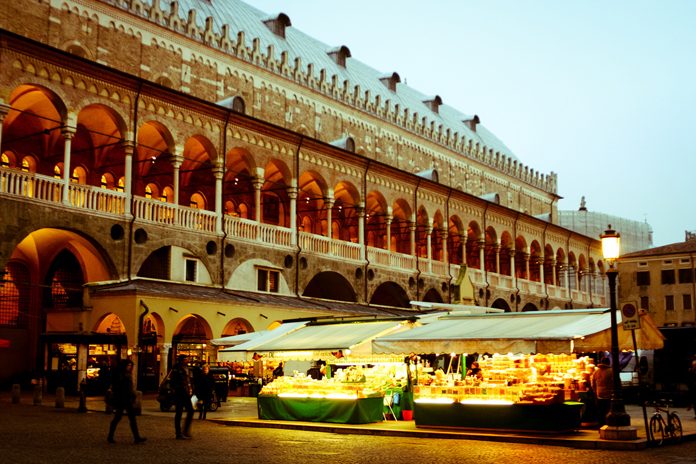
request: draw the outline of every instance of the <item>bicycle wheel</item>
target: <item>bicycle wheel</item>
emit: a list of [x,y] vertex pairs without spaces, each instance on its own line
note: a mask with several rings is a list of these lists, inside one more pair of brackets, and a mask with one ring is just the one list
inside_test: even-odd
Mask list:
[[650,436],[650,440],[654,443],[659,446],[663,443],[665,438],[664,421],[661,415],[655,413],[650,419],[649,424]]
[[677,442],[681,441],[683,436],[682,423],[677,413],[671,412],[668,417],[670,429],[670,436],[673,440]]

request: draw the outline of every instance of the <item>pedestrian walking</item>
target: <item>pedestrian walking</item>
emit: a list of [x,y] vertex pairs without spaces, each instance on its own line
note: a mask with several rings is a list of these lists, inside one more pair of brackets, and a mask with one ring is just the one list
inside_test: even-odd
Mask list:
[[136,394],[132,376],[133,366],[133,360],[127,359],[121,363],[117,373],[113,376],[112,383],[112,405],[115,414],[110,424],[109,432],[107,440],[110,443],[115,443],[114,435],[117,427],[125,411],[127,415],[135,445],[144,442],[147,438],[140,436],[135,416],[134,403],[136,398]]
[[208,408],[209,410],[213,397],[215,382],[208,364],[204,364],[201,369],[201,371],[195,381],[195,387],[194,392],[198,399],[199,419],[206,419]]
[[[192,391],[191,381],[187,366],[187,356],[181,354],[177,359],[177,363],[172,370],[170,377],[170,386],[174,390],[175,414],[174,418],[176,439],[191,439],[190,429],[193,417],[193,407],[191,401]],[[187,411],[182,430],[181,421],[184,409]]]

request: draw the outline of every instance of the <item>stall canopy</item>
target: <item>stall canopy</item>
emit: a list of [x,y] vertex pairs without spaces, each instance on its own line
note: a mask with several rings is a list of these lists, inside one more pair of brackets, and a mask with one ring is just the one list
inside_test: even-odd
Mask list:
[[[444,316],[433,322],[406,332],[377,337],[372,342],[373,353],[385,354],[430,353],[471,353],[475,352],[504,353],[558,353],[608,351],[611,347],[611,314],[609,309],[590,309],[586,310],[565,310],[477,315],[456,315]],[[641,329],[635,330],[637,349],[660,349],[663,345],[664,338],[648,314],[641,314]],[[631,331],[623,331],[620,312],[617,312],[619,345],[621,350],[634,350]]]
[[291,322],[282,324],[271,330],[264,330],[243,335],[257,334],[243,342],[218,351],[218,360],[227,362],[236,361],[245,361],[250,359],[254,352],[260,351],[256,348],[268,341],[276,339],[301,328],[305,326],[307,321]]
[[340,350],[344,355],[359,356],[369,355],[371,351],[370,342],[376,337],[408,329],[412,325],[404,319],[397,320],[364,321],[321,323],[310,323],[296,330],[289,331],[280,336],[258,343],[254,341],[221,350],[220,354],[249,352],[253,351],[268,357],[282,357],[286,359],[316,359],[329,357]]
[[247,342],[256,338],[266,333],[270,332],[270,330],[260,330],[262,331],[251,332],[218,338],[210,341],[212,345],[221,346],[235,346]]

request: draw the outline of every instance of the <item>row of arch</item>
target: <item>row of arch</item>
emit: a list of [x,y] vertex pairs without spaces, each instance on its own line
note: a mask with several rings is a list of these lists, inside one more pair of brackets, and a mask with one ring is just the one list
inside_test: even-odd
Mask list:
[[[505,229],[499,234],[493,226],[482,230],[477,221],[465,222],[456,214],[446,218],[440,208],[420,205],[413,211],[410,201],[402,197],[387,198],[378,190],[367,190],[363,199],[355,181],[348,179],[335,181],[332,186],[320,172],[310,169],[298,174],[297,181],[283,160],[260,153],[252,153],[245,147],[233,147],[221,157],[210,139],[199,133],[191,134],[183,144],[176,144],[175,136],[156,115],[139,125],[133,146],[123,142],[128,139],[127,124],[115,109],[100,103],[88,104],[72,118],[59,96],[47,87],[24,83],[11,92],[9,108],[3,122],[1,166],[67,179],[66,159],[70,165],[69,181],[123,192],[129,188],[129,194],[182,206],[215,211],[217,206],[225,214],[284,227],[292,227],[291,202],[296,202],[297,227],[302,231],[396,252],[469,266],[507,275],[512,273],[510,257],[517,251],[516,273],[520,277],[538,281],[541,277],[540,266],[567,265],[579,270],[595,272],[595,263],[583,254],[578,256],[533,240],[529,244],[523,235],[514,236]],[[360,219],[365,220],[365,236],[360,236]],[[133,155],[131,174],[127,157]],[[527,258],[531,267],[527,270]]]

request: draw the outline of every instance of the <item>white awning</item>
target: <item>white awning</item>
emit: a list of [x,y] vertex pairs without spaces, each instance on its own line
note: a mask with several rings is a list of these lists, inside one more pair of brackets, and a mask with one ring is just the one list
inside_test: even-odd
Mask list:
[[[591,309],[587,310],[564,310],[476,315],[445,316],[429,324],[417,327],[407,332],[378,337],[372,341],[373,353],[385,354],[429,353],[509,353],[558,353],[604,351],[611,348],[610,326],[611,315],[609,309]],[[662,347],[664,338],[648,315],[644,313],[641,317],[641,329],[636,331],[636,341],[639,349],[657,349]],[[617,312],[620,350],[633,350],[631,331],[623,331],[619,312]]]
[[242,343],[222,349],[218,351],[218,361],[224,361],[228,362],[237,361],[244,361],[250,359],[251,355],[247,357],[247,353],[253,354],[253,352],[258,351],[256,347],[266,342],[283,336],[286,334],[304,327],[307,321],[301,322],[293,322],[285,323],[271,330],[265,330],[254,332],[256,336]]
[[213,339],[209,342],[213,345],[220,346],[235,346],[248,341],[254,339],[263,334],[270,331],[266,330],[260,330],[262,331],[250,332],[229,336]]
[[266,357],[275,357],[289,359],[315,359],[331,357],[331,353],[341,350],[345,356],[362,356],[371,354],[371,347],[370,343],[375,337],[393,333],[410,328],[412,324],[402,320],[390,321],[369,321],[334,323],[307,325],[296,330],[288,332],[281,336],[268,339],[259,343],[253,341],[222,350],[218,354],[238,353],[254,351]]

